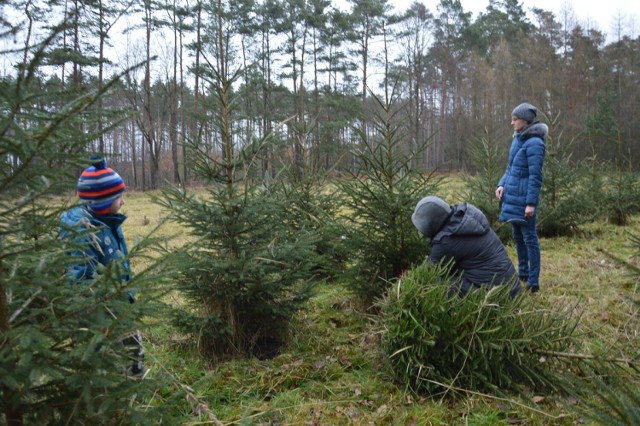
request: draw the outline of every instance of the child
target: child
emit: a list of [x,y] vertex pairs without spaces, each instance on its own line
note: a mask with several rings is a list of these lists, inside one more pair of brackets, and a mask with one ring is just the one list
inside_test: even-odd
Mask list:
[[[77,194],[85,203],[63,213],[61,219],[66,229],[61,232],[62,237],[69,236],[69,229],[77,230],[73,234],[76,239],[76,247],[71,254],[73,260],[67,269],[70,285],[81,286],[96,278],[98,265],[108,266],[112,261],[119,261],[122,273],[119,279],[128,282],[132,276],[128,256],[128,250],[121,226],[127,217],[119,212],[125,203],[124,194],[126,186],[121,176],[108,166],[105,160],[99,157],[92,157],[93,164],[82,172],[77,183]],[[136,331],[121,342],[126,346],[130,347],[134,362],[129,371],[134,375],[141,375],[146,371],[142,361],[144,354],[140,333]],[[135,295],[129,291],[128,298],[130,303],[135,303]]]

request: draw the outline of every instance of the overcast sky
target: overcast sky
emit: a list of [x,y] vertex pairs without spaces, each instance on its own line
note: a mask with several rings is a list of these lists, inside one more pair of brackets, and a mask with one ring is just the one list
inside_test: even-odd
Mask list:
[[[623,34],[628,35],[635,39],[640,35],[640,0],[520,0],[523,8],[527,12],[535,6],[554,13],[558,22],[563,21],[559,18],[565,15],[564,11],[569,11],[568,16],[573,16],[584,28],[596,28],[606,34],[608,43],[616,40],[616,22],[621,22],[623,27]],[[138,41],[137,37],[130,39],[123,37],[118,37],[116,31],[112,34],[114,47],[108,50],[120,57],[128,49],[132,49]],[[461,0],[464,10],[472,12],[474,16],[486,10],[489,0]],[[15,59],[12,55],[1,55],[0,60],[0,76],[12,70]],[[395,7],[397,11],[404,11],[415,0],[389,0],[390,4]],[[0,50],[7,48],[17,48],[13,38],[8,37],[0,40]],[[434,13],[439,0],[418,0],[427,6]],[[338,5],[345,5],[346,0],[333,0]],[[169,44],[157,43],[167,49]],[[123,20],[123,24],[127,23]]]
[[[640,1],[635,0],[520,0],[524,10],[528,11],[535,6],[554,13],[557,19],[563,15],[562,10],[572,10],[579,23],[586,28],[596,28],[605,33],[610,37],[615,34],[614,23],[618,21],[617,17],[620,16],[625,29],[625,34],[635,38],[640,31]],[[485,11],[490,0],[460,0],[465,11],[473,12],[475,18],[479,12]],[[400,10],[405,10],[414,0],[389,0],[392,5]],[[439,2],[438,0],[419,0],[433,12]]]

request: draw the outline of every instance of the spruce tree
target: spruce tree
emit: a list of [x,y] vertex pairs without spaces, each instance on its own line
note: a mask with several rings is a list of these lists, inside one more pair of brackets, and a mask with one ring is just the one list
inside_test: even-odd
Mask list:
[[148,280],[158,284],[161,280],[148,270],[127,283],[120,279],[121,263],[115,262],[102,269],[92,281],[77,287],[71,287],[64,269],[81,231],[71,229],[69,238],[59,238],[60,215],[64,207],[61,194],[70,194],[77,180],[76,171],[86,167],[88,154],[79,155],[97,135],[78,131],[82,126],[95,120],[96,115],[89,112],[114,81],[104,86],[101,91],[73,92],[58,87],[42,90],[40,80],[42,59],[46,50],[60,33],[54,32],[36,48],[29,48],[24,57],[30,59],[16,68],[16,74],[0,80],[0,150],[3,154],[0,163],[0,394],[0,423],[10,424],[145,423],[162,417],[162,408],[149,414],[145,405],[151,397],[154,380],[146,379],[141,382],[126,379],[126,367],[131,363],[121,341],[142,315],[150,313],[150,305],[142,302],[130,306],[127,296],[128,287],[136,287],[144,291]]
[[[473,173],[462,175],[466,190],[464,199],[479,208],[487,217],[492,226],[496,228],[500,210],[499,202],[495,195],[496,187],[504,172],[504,165],[506,161],[506,151],[493,141],[491,136],[485,127],[485,135],[474,138],[467,148],[469,163]],[[501,237],[507,237],[506,232],[500,232]]]
[[179,326],[197,338],[199,349],[208,355],[218,357],[251,354],[261,357],[273,355],[280,345],[286,341],[289,321],[312,294],[316,236],[307,213],[294,207],[290,197],[296,196],[285,191],[287,184],[259,181],[254,167],[260,166],[259,155],[266,153],[266,144],[258,142],[238,150],[229,150],[230,156],[223,159],[189,145],[188,150],[193,165],[191,174],[205,182],[204,189],[197,194],[174,188],[167,189],[159,201],[188,232],[191,242],[174,253],[173,257],[181,272],[176,286],[189,302],[186,311],[177,312],[176,319]]
[[413,158],[421,152],[407,152],[403,147],[403,142],[396,116],[400,111],[393,103],[392,96],[384,100],[373,95],[378,111],[374,119],[375,135],[370,137],[360,134],[361,148],[353,153],[357,161],[357,168],[350,178],[339,183],[343,197],[341,201],[343,205],[341,219],[345,226],[345,249],[351,260],[349,267],[349,287],[361,301],[368,305],[383,295],[392,281],[414,265],[424,260],[429,250],[427,242],[420,237],[411,221],[411,216],[417,203],[423,196],[435,194],[441,180],[432,172],[426,173],[412,168]]
[[640,177],[634,169],[631,159],[631,153],[628,147],[625,150],[625,144],[622,139],[620,134],[618,133],[613,141],[615,148],[616,157],[613,168],[609,171],[603,191],[603,214],[610,222],[620,226],[624,226],[630,223],[632,215],[637,214],[640,210]]
[[220,0],[217,5],[216,44],[211,47],[217,51],[218,61],[200,69],[201,77],[209,82],[215,107],[211,112],[220,144],[211,149],[194,140],[187,144],[192,175],[204,183],[203,191],[198,194],[187,192],[178,187],[166,190],[158,201],[171,212],[174,220],[184,226],[190,236],[190,242],[175,252],[173,257],[182,271],[176,285],[188,302],[188,310],[177,312],[177,324],[196,337],[201,351],[215,357],[253,354],[259,357],[273,356],[287,337],[289,321],[310,297],[313,286],[311,269],[315,266],[315,233],[309,223],[308,214],[292,207],[301,201],[292,202],[285,189],[289,187],[276,180],[261,179],[260,168],[282,127],[275,128],[273,134],[240,146],[233,131],[241,94],[234,92],[234,83],[243,71],[230,74],[227,39],[223,34],[223,12]]
[[599,185],[599,180],[591,177],[585,164],[576,164],[572,157],[578,139],[565,140],[564,133],[560,125],[560,114],[547,120],[551,129],[545,141],[546,149],[543,172],[543,183],[541,191],[539,226],[539,234],[549,237],[574,234],[578,230],[579,226],[592,221],[597,217],[599,200],[601,199],[600,192],[595,190]]
[[382,344],[388,366],[396,380],[417,392],[429,395],[444,393],[488,391],[499,393],[515,390],[522,391],[527,387],[539,390],[556,390],[566,383],[565,373],[576,359],[563,355],[578,344],[576,326],[579,320],[572,315],[572,310],[559,308],[547,309],[536,306],[529,297],[509,297],[507,286],[500,286],[471,292],[463,298],[449,295],[450,265],[433,265],[423,264],[407,273],[387,294],[381,304],[380,327],[383,338]]

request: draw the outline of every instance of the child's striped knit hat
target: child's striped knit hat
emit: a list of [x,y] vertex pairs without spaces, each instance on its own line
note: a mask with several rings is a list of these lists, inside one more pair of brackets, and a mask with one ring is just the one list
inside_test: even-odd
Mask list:
[[104,158],[98,157],[92,157],[93,162],[91,166],[84,170],[80,176],[77,185],[77,192],[80,199],[88,201],[88,207],[94,212],[99,215],[104,215],[109,213],[112,202],[122,193],[125,191],[125,184],[121,176],[112,169],[108,167]]

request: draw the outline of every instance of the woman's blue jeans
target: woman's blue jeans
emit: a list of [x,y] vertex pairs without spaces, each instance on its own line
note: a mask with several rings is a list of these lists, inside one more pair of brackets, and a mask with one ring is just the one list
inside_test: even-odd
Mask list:
[[540,264],[541,256],[539,243],[536,226],[536,214],[533,217],[525,221],[512,222],[512,232],[516,248],[518,259],[518,273],[521,278],[526,277],[527,281],[527,287],[539,287]]

